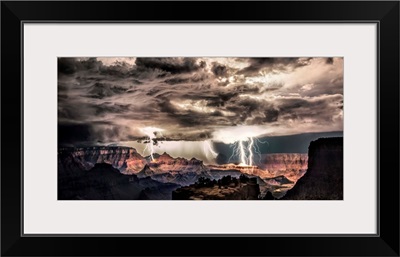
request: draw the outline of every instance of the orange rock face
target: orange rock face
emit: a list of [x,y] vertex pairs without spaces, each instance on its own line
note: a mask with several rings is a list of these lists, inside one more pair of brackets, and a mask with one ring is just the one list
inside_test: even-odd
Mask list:
[[267,171],[268,175],[267,177],[275,177],[283,175],[291,181],[296,182],[299,178],[303,176],[307,170],[308,162],[308,154],[290,153],[280,153],[276,154],[269,154],[263,155],[261,161],[261,166],[260,164],[261,169]]
[[279,153],[277,154],[267,154],[261,156],[261,164],[258,166],[250,166],[230,164],[218,165],[210,165],[209,167],[214,169],[225,170],[237,170],[243,173],[261,177],[259,178],[271,178],[280,176],[284,176],[295,183],[306,172],[308,163],[308,154],[290,153]]

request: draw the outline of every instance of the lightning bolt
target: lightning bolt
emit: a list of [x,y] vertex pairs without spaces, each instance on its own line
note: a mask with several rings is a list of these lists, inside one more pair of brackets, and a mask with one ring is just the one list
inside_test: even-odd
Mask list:
[[246,156],[243,143],[243,140],[240,140],[239,143],[240,157],[241,161],[240,165],[247,165]]
[[161,133],[162,129],[151,127],[147,127],[142,129],[142,132],[147,135],[149,141],[143,151],[143,156],[146,150],[148,150],[150,151],[150,157],[153,162],[154,160],[154,159],[153,155],[155,150],[154,149],[154,139],[156,139],[157,138],[155,133],[157,132],[158,133],[163,137],[163,136]]
[[232,158],[233,159],[237,159],[241,160],[239,165],[246,166],[253,166],[254,164],[254,153],[258,154],[259,160],[260,162],[261,160],[261,152],[258,143],[264,144],[269,142],[264,142],[258,139],[259,138],[247,137],[249,138],[239,140],[232,144],[231,143],[231,148],[233,148],[232,154],[229,159],[228,162],[230,162]]
[[209,140],[205,141],[204,141],[203,145],[203,149],[204,153],[208,159],[209,157],[210,153],[211,154],[211,158],[215,159],[216,158],[218,154],[214,151],[212,144],[213,143]]
[[253,164],[253,150],[252,152],[253,148],[252,150],[254,143],[254,141],[252,137],[249,138],[250,143],[248,145],[248,149],[249,155],[248,159],[249,161],[249,165],[252,166]]
[[237,158],[241,159],[240,146],[240,141],[236,141],[238,142],[235,142],[231,144],[230,145],[231,149],[232,147],[232,154],[228,160],[228,162],[230,162],[232,158],[233,159],[237,159],[234,157],[239,157]]
[[258,138],[256,138],[256,143],[254,149],[255,153],[257,153],[259,158],[259,162],[261,162],[262,158],[261,153],[261,151],[259,147],[258,143],[263,144],[267,143],[269,147],[269,143],[266,141],[262,141]]

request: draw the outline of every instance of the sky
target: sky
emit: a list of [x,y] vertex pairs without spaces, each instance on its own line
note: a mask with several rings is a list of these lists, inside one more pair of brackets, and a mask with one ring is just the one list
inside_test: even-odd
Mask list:
[[230,57],[224,58],[178,57],[104,58],[68,58],[58,58],[58,126],[59,146],[66,146],[108,144],[117,144],[132,145],[145,151],[150,138],[160,150],[170,150],[174,148],[187,148],[194,152],[198,152],[195,148],[204,149],[219,143],[230,144],[253,137],[267,137],[286,136],[313,132],[317,133],[343,130],[343,57],[270,57],[260,58]]

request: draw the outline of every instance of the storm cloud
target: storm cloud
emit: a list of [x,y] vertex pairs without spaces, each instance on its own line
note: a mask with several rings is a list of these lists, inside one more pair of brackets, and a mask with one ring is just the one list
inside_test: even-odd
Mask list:
[[58,58],[58,102],[59,144],[64,145],[116,142],[132,140],[140,141],[147,137],[146,128],[155,128],[161,136],[157,136],[157,141],[172,140],[200,141],[209,139],[219,140],[213,136],[229,128],[244,126],[264,135],[287,135],[311,132],[341,131],[343,127],[343,58],[337,57],[306,58],[302,57],[286,58],[182,58],[148,58],[144,57],[138,58]]
[[269,57],[265,58],[250,58],[247,60],[249,64],[246,68],[241,69],[238,73],[247,75],[247,76],[251,75],[255,75],[258,73],[263,71],[268,72],[289,72],[299,67],[309,65],[312,58],[290,58],[286,57],[282,58],[278,57]]

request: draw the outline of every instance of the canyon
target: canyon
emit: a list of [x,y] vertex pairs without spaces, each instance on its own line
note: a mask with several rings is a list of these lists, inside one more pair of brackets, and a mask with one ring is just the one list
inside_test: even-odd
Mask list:
[[[220,199],[222,195],[228,199],[245,198],[243,191],[250,187],[235,188],[231,186],[227,188],[206,188],[193,190],[193,186],[202,179],[217,181],[226,177],[237,179],[244,175],[256,182],[259,191],[258,198],[263,199],[267,197],[274,199],[317,199],[329,197],[341,198],[340,192],[343,180],[343,174],[338,172],[342,167],[342,142],[335,142],[339,139],[321,139],[310,143],[309,154],[289,153],[260,154],[258,165],[248,166],[230,163],[206,165],[201,160],[170,156],[167,152],[160,154],[155,153],[151,156],[143,156],[133,148],[120,146],[100,146],[81,148],[59,148],[58,155],[58,182],[59,199],[154,199],[172,199],[174,190],[180,194],[174,196],[179,198],[191,191],[192,198]],[[324,177],[325,181],[318,180],[319,177]],[[314,190],[318,190],[318,198],[315,194]],[[333,188],[329,192],[328,188]],[[253,193],[258,191],[253,189]],[[324,189],[326,193],[321,193]]]

